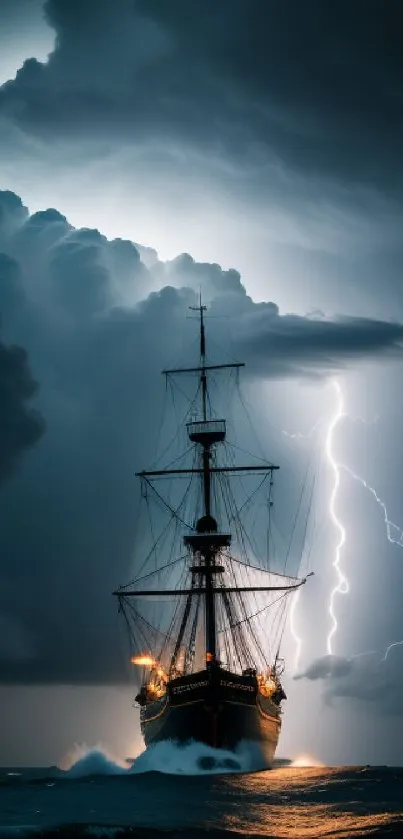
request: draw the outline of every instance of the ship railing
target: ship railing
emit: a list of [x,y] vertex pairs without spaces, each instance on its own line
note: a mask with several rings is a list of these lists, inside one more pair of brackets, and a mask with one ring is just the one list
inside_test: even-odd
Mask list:
[[215,443],[224,441],[226,436],[226,423],[225,419],[219,419],[217,420],[195,421],[187,423],[188,436],[192,442],[198,442],[204,445],[211,445]]

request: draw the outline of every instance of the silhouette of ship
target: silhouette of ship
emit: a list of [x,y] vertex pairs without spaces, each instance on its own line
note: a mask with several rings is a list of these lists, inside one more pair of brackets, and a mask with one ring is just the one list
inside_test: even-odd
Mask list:
[[[268,766],[272,763],[281,728],[281,704],[286,697],[281,682],[284,664],[280,656],[280,646],[288,596],[297,591],[307,580],[272,572],[265,563],[252,556],[241,509],[253,510],[254,491],[241,507],[232,493],[230,479],[258,476],[259,486],[268,485],[267,515],[270,516],[273,474],[279,467],[265,461],[246,465],[221,461],[220,454],[226,451],[227,428],[225,418],[215,418],[209,387],[212,376],[239,371],[244,363],[207,364],[204,314],[206,308],[201,302],[196,308],[200,331],[200,360],[197,366],[163,371],[167,377],[190,376],[197,381],[196,395],[191,403],[191,412],[198,403],[197,416],[186,423],[191,463],[137,473],[143,485],[143,496],[154,495],[169,513],[168,523],[174,528],[173,546],[160,564],[156,550],[162,536],[155,538],[146,558],[152,559],[153,569],[115,591],[128,630],[132,663],[142,668],[141,685],[135,701],[140,710],[141,729],[146,746],[168,740],[183,744],[195,740],[220,749],[233,750],[244,741],[257,741]],[[157,482],[188,479],[185,492],[176,504],[157,489]],[[196,489],[192,523],[184,520],[185,505],[189,510],[190,488]],[[262,615],[273,610],[278,619],[271,622],[272,635],[261,624]],[[182,544],[181,556],[175,558],[174,547]],[[236,535],[237,555],[230,549]],[[149,584],[163,577],[164,585]],[[148,609],[146,616],[140,609],[146,602]],[[220,524],[220,510],[227,526]]]

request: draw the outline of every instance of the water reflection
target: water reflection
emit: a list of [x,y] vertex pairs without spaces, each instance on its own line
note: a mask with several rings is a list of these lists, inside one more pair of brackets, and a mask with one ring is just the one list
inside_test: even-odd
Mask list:
[[228,809],[224,824],[226,828],[241,833],[248,833],[281,839],[311,839],[315,837],[338,838],[371,835],[403,836],[403,773],[402,769],[340,768],[293,766],[237,779],[237,798]]

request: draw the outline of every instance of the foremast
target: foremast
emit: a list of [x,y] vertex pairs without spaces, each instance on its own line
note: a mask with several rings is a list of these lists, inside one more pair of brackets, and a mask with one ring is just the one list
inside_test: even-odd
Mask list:
[[[217,654],[216,595],[221,594],[230,621],[231,617],[228,595],[235,592],[263,592],[295,590],[305,583],[305,578],[291,585],[278,586],[230,587],[216,583],[216,576],[224,572],[224,567],[217,563],[217,557],[222,549],[231,545],[231,534],[219,532],[217,523],[212,510],[212,477],[217,473],[232,473],[273,471],[280,468],[272,464],[245,465],[225,467],[212,466],[213,446],[226,440],[226,419],[212,419],[208,411],[208,372],[226,369],[237,369],[244,367],[244,363],[234,363],[210,365],[206,363],[206,342],[204,314],[207,308],[200,300],[200,304],[189,308],[199,313],[200,333],[200,364],[196,367],[170,369],[162,371],[165,376],[197,373],[199,377],[202,419],[186,423],[189,440],[201,446],[200,466],[196,468],[180,469],[166,469],[138,472],[137,476],[148,481],[168,475],[200,474],[203,487],[203,514],[196,523],[194,534],[184,536],[184,544],[191,549],[194,561],[191,567],[191,588],[185,589],[162,590],[164,594],[183,595],[187,598],[181,623],[171,661],[171,676],[174,671],[178,654],[182,644],[193,597],[203,595],[205,606],[205,654],[206,668],[210,669],[220,663]],[[151,596],[162,592],[155,590],[129,591],[125,589],[113,592],[120,598]]]

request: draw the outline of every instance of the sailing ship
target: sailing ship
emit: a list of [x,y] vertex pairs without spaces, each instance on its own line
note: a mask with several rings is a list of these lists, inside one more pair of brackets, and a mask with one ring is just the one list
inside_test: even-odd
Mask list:
[[[242,506],[231,493],[231,478],[259,475],[259,486],[268,485],[267,516],[271,513],[273,474],[279,467],[267,461],[239,464],[219,456],[226,449],[227,419],[215,416],[210,395],[211,376],[239,371],[243,363],[210,364],[206,354],[205,307],[201,301],[195,309],[199,323],[199,364],[163,371],[167,377],[196,377],[196,396],[190,405],[193,413],[198,402],[198,414],[185,423],[192,462],[137,473],[144,488],[144,498],[150,490],[169,512],[169,522],[174,528],[174,545],[183,544],[181,555],[175,558],[172,547],[161,563],[155,550],[162,537],[156,537],[146,558],[153,558],[153,568],[115,591],[129,633],[131,662],[143,669],[135,704],[140,710],[141,730],[147,747],[160,741],[170,740],[182,744],[198,741],[219,749],[234,750],[244,741],[258,742],[267,766],[272,763],[281,728],[282,704],[286,697],[281,681],[285,662],[280,658],[281,622],[285,620],[287,598],[306,582],[306,578],[292,577],[273,571],[253,555],[240,514],[243,508],[253,508],[254,489]],[[187,478],[188,484],[178,504],[157,489],[157,481]],[[276,608],[277,612],[269,630],[261,618]],[[190,486],[196,488],[195,508],[189,510]],[[154,581],[162,578],[166,584],[157,588]],[[189,514],[185,521],[185,498]]]

